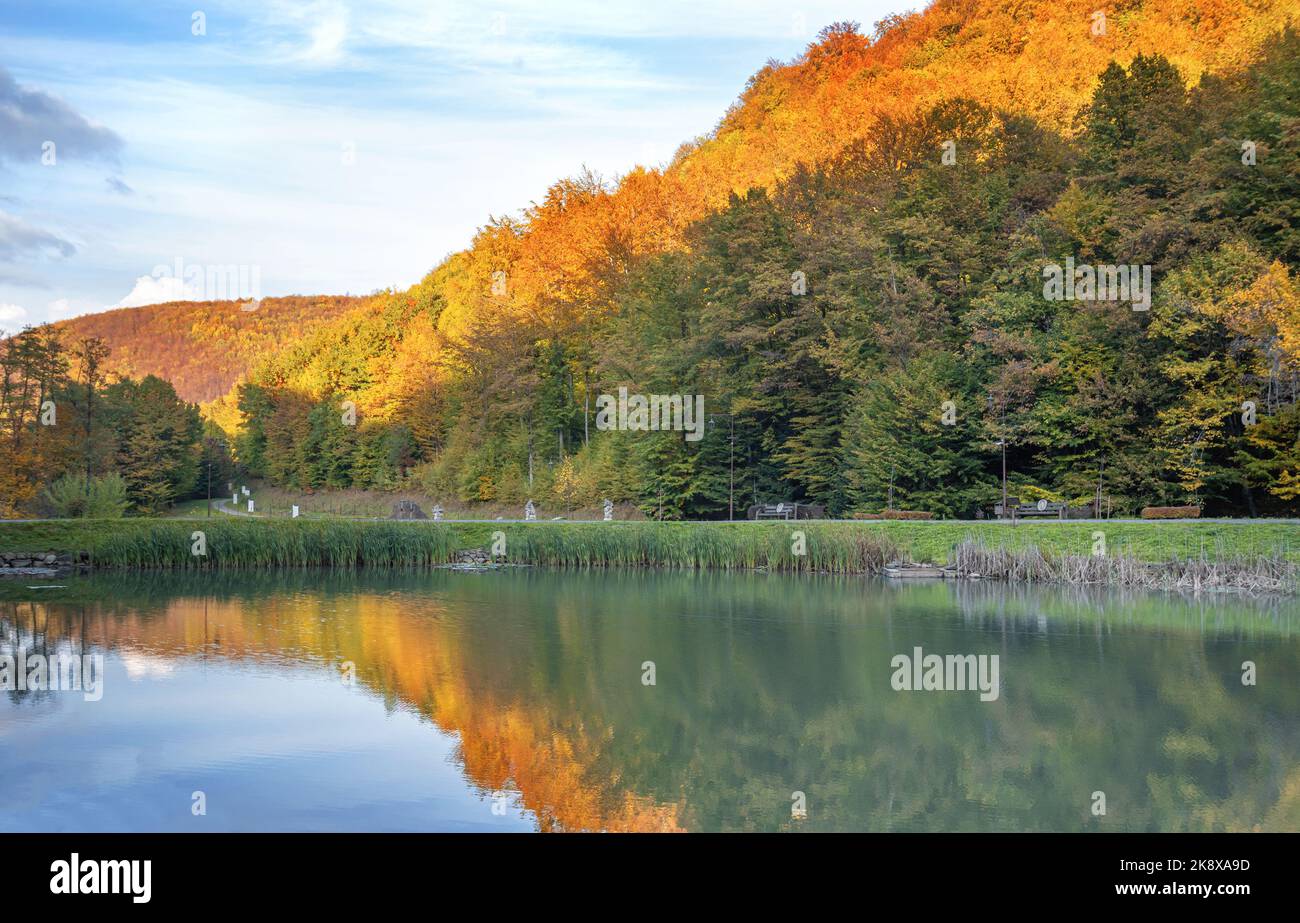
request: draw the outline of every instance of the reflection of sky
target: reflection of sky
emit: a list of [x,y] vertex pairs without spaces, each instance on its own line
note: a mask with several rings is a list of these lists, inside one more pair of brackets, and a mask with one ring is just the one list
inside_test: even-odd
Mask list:
[[[0,830],[293,831],[512,831],[535,829],[531,815],[516,808],[513,794],[505,817],[492,814],[492,799],[467,784],[454,758],[455,739],[403,708],[382,716],[383,700],[360,686],[346,687],[331,668],[274,668],[190,658],[168,660],[168,670],[139,673],[140,655],[122,651],[106,656],[105,694],[100,702],[84,702],[79,694],[48,696],[34,707],[0,698],[0,777],[5,779],[5,798],[0,803]],[[192,792],[206,792],[207,816],[191,815]]]
[[[806,792],[810,811],[803,830],[1295,829],[1297,778],[1298,603],[1292,598],[1197,597],[956,582],[649,571],[560,572],[523,568],[494,572],[118,574],[69,579],[69,601],[0,603],[0,637],[38,630],[51,645],[71,638],[107,655],[104,699],[88,704],[80,694],[0,695],[0,829],[249,830],[790,829],[790,792]],[[1003,688],[995,702],[962,692],[905,692],[892,689],[893,656],[919,647],[929,654],[998,654]],[[491,795],[465,782],[521,787],[535,816],[493,816]],[[1100,788],[1113,809],[1103,824],[1077,798]],[[208,794],[208,817],[188,814],[195,789]],[[343,684],[339,666],[351,659],[358,667],[356,686]],[[1241,683],[1244,660],[1258,664],[1259,685]],[[657,686],[641,684],[645,660],[657,663]]]
[[[78,117],[108,128],[121,142],[77,157],[70,146],[54,168],[39,165],[40,150],[0,151],[0,329],[95,310],[124,301],[147,304],[167,294],[138,280],[172,263],[259,266],[263,295],[361,292],[413,283],[493,216],[511,213],[542,197],[548,185],[587,166],[611,177],[639,163],[666,162],[680,143],[711,130],[750,76],[770,58],[792,59],[823,26],[851,14],[869,25],[902,4],[878,0],[852,5],[813,0],[792,6],[780,0],[665,0],[651,4],[602,0],[496,0],[489,4],[420,0],[217,0],[200,4],[175,0],[5,0],[0,6],[0,64],[21,87],[58,96]],[[191,15],[196,6],[206,13],[206,36],[192,36]],[[343,166],[343,145],[355,143],[355,164]]]

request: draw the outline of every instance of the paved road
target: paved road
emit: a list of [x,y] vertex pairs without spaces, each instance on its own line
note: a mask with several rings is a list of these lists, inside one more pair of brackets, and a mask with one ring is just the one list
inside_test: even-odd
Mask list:
[[245,509],[231,508],[230,504],[234,501],[222,498],[213,500],[214,507],[219,511],[229,515],[242,516],[252,518],[258,518],[257,513],[250,513]]
[[[1166,520],[1148,520],[1118,517],[1111,519],[1081,519],[1061,520],[1053,518],[1022,519],[1012,523],[996,520],[895,520],[913,525],[996,524],[1017,526],[1025,523],[1066,524],[1146,523],[1177,527],[1208,523],[1235,525],[1272,524],[1300,526],[1300,518],[1277,519],[1268,518],[1246,519],[1213,518]],[[245,509],[232,508],[232,499],[213,499],[214,508],[224,514],[250,518],[273,519],[288,518],[280,514],[269,516],[263,513],[250,513]],[[455,519],[443,518],[442,522],[450,523],[505,524],[523,524],[530,521],[521,519]],[[798,522],[855,523],[861,525],[871,525],[887,522],[883,520],[824,519],[820,520],[798,520]],[[573,520],[540,518],[535,522],[584,523],[600,522],[602,520]],[[330,517],[358,521],[408,521],[404,520],[390,520],[385,517]],[[0,523],[30,523],[56,521],[48,519],[0,519]],[[726,520],[708,520],[699,522],[726,523]],[[737,525],[750,520],[734,520]],[[415,522],[431,522],[431,520],[409,520]],[[764,520],[764,522],[781,522],[781,520]],[[201,514],[193,518],[202,518]]]
[[[1063,520],[1045,517],[1020,519],[1013,522],[992,519],[978,520],[893,520],[919,525],[990,524],[1017,526],[1028,523],[1065,524],[1143,523],[1170,526],[1186,526],[1204,523],[1236,525],[1267,524],[1300,525],[1300,519],[1276,519],[1268,518],[1246,519],[1212,518],[1165,520],[1146,520],[1138,518],[1084,519]],[[529,522],[576,523],[594,523],[603,520],[576,520],[539,518],[535,520],[513,519],[454,519],[444,517],[440,522],[483,524],[499,523],[506,524],[525,524]],[[219,510],[228,514],[257,518],[283,518],[283,515],[269,516],[228,508],[231,500],[213,501]],[[888,522],[884,520],[823,519],[819,520],[797,520],[802,523],[815,522],[872,525]],[[355,521],[431,522],[434,520],[391,520],[386,517],[355,517],[339,516],[334,518]],[[727,524],[727,520],[691,521]],[[751,520],[740,519],[729,522],[735,524],[747,523]],[[780,522],[783,520],[762,520],[766,522]],[[614,520],[624,522],[633,520]],[[785,520],[792,523],[796,520]]]

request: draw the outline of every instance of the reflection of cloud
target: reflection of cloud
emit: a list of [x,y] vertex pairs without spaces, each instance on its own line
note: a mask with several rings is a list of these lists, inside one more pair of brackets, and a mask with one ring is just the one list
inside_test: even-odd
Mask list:
[[197,293],[189,289],[183,279],[172,276],[164,276],[160,278],[152,276],[142,276],[137,278],[131,292],[111,307],[116,308],[136,307],[180,301],[199,300]]
[[[0,211],[0,261],[9,261],[22,256],[35,256],[52,253],[66,257],[72,255],[76,249],[72,244],[53,234],[28,224],[16,216]],[[3,107],[0,107],[0,119],[2,119]]]
[[119,656],[130,679],[135,680],[147,678],[166,678],[175,672],[175,665],[167,659],[131,651],[122,651]]
[[120,137],[106,127],[92,123],[58,98],[40,90],[18,85],[9,72],[0,66],[0,159],[39,163],[45,142],[52,141],[56,144],[56,157],[115,160],[122,145]]

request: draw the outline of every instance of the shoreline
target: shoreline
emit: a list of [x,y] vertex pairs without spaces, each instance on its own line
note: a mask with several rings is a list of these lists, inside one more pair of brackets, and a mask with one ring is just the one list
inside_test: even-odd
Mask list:
[[1264,520],[1169,523],[1148,521],[1052,523],[798,521],[794,522],[417,522],[374,520],[289,520],[225,518],[0,521],[0,577],[6,560],[26,562],[53,555],[91,570],[213,570],[326,568],[343,570],[506,564],[572,569],[616,567],[877,575],[898,564],[924,564],[947,572],[947,579],[977,579],[1013,583],[1119,586],[1186,592],[1300,593],[1300,525]]

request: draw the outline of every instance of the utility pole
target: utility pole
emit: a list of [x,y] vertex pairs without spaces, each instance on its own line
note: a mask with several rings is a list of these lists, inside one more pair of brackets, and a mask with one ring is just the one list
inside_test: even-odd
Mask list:
[[207,517],[211,519],[212,513],[211,477],[212,471],[212,461],[210,457],[207,461]]

